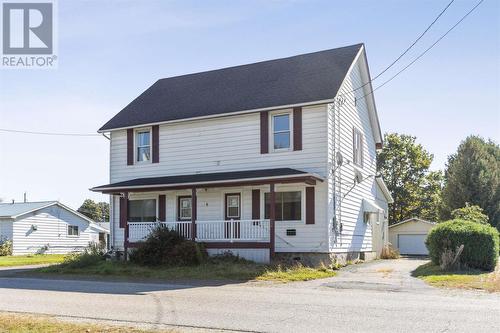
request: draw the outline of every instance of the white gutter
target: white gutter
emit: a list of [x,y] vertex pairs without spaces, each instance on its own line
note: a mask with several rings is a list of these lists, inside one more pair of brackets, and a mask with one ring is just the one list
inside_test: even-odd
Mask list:
[[390,204],[394,203],[394,200],[382,177],[375,177],[375,179],[378,185],[382,191],[387,200],[388,203]]

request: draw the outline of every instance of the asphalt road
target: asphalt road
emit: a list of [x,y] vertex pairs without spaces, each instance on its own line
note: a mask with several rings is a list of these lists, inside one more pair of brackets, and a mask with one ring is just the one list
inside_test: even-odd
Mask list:
[[273,332],[481,332],[500,332],[500,295],[475,292],[440,290],[429,287],[422,282],[409,276],[409,272],[425,261],[403,259],[394,261],[381,261],[350,267],[335,278],[290,284],[253,283],[213,285],[135,283],[22,278],[3,274],[0,278],[0,311],[11,311],[49,314],[64,317],[106,320],[129,323],[178,326],[181,331],[193,328],[244,331]]

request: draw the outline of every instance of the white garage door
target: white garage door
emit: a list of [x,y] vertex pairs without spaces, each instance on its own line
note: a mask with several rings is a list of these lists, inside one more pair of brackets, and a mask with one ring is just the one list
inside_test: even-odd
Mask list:
[[399,250],[401,254],[414,255],[428,255],[428,251],[425,245],[425,240],[427,236],[426,234],[420,234],[410,235],[398,234],[398,240]]

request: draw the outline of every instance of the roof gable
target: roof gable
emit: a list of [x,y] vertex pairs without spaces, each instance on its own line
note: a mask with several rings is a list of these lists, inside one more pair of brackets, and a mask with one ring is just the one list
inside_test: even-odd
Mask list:
[[389,228],[395,227],[409,222],[424,223],[432,225],[436,225],[438,223],[434,222],[433,222],[413,217],[415,218],[410,218],[394,224],[389,226]]
[[86,221],[90,226],[99,230],[106,231],[105,229],[97,224],[91,219],[75,210],[57,201],[43,201],[39,202],[31,202],[9,203],[0,203],[0,218],[16,219],[21,216],[47,208],[53,206],[57,206],[82,219]]
[[187,119],[291,105],[330,100],[334,98],[354,60],[364,44],[357,44],[351,46],[239,66],[169,78],[159,80],[128,105],[104,125],[100,131],[178,120]]

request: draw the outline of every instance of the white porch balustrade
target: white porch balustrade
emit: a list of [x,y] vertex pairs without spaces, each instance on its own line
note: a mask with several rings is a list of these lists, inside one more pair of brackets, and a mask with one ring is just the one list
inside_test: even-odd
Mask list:
[[[228,220],[226,221],[196,221],[195,225],[196,233],[195,241],[204,242],[270,242],[270,220]],[[192,230],[192,221],[177,221],[175,222],[128,222],[129,232],[129,236],[128,241],[132,243],[145,240],[152,230],[160,224],[165,226],[170,229],[178,231],[180,235],[191,240]]]

